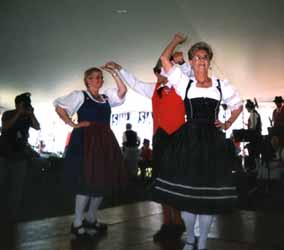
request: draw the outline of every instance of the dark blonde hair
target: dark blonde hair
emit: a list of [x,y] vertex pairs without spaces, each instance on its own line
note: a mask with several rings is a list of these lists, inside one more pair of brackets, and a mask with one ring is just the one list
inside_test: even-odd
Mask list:
[[198,50],[202,50],[206,51],[209,57],[210,62],[211,61],[213,57],[213,51],[211,47],[208,43],[204,42],[200,41],[202,42],[198,42],[191,46],[191,47],[188,52],[188,56],[189,60],[192,60],[196,51]]
[[87,84],[86,80],[88,76],[95,72],[101,73],[101,74],[103,73],[101,69],[94,67],[87,69],[84,73],[84,82],[86,87],[88,87]]

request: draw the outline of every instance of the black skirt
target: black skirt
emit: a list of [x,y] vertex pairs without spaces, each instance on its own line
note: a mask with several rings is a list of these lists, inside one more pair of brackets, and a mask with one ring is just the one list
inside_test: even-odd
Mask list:
[[156,160],[159,167],[156,176],[152,191],[153,200],[173,206],[180,210],[200,214],[217,214],[231,211],[235,208],[237,199],[237,190],[234,181],[234,177],[232,173],[232,169],[236,162],[236,158],[232,149],[231,145],[226,139],[223,133],[212,124],[198,124],[191,122],[184,125],[174,133],[168,136],[164,131],[159,131],[156,135],[156,141],[162,141],[162,150],[156,150]]

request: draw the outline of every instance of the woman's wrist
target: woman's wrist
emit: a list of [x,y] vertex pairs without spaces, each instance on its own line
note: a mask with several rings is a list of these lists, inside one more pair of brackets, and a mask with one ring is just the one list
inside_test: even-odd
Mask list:
[[70,126],[70,127],[75,128],[77,124],[76,124],[70,119],[71,120],[67,120],[65,123]]
[[225,121],[224,125],[225,129],[227,129],[232,125],[232,121],[230,119],[226,121]]

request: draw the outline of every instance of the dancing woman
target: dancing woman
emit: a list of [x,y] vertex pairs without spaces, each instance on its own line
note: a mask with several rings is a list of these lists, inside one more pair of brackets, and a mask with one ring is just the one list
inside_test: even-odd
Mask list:
[[[177,92],[184,100],[187,118],[187,122],[178,130],[170,136],[170,141],[161,158],[159,175],[156,179],[153,189],[153,197],[157,201],[171,205],[181,210],[187,233],[187,239],[183,250],[202,249],[207,249],[207,238],[214,214],[218,214],[230,211],[234,208],[237,198],[236,188],[233,183],[232,168],[234,154],[230,151],[224,135],[221,129],[227,130],[238,117],[242,110],[242,103],[238,94],[228,82],[220,80],[214,77],[209,77],[208,72],[213,55],[212,49],[207,43],[201,42],[195,44],[188,50],[188,57],[194,73],[194,77],[189,77],[185,74],[169,60],[171,54],[178,44],[182,43],[185,39],[182,34],[177,33],[162,53],[161,60],[164,69],[168,75],[168,82],[175,88]],[[219,107],[221,102],[225,103],[231,111],[231,116],[224,124],[218,120]],[[197,245],[194,234],[194,226],[198,214],[199,216],[200,237]]]
[[[73,223],[71,226],[71,234],[77,238],[92,236],[96,235],[107,230],[106,224],[98,222],[97,217],[97,211],[102,201],[104,195],[110,193],[115,189],[124,184],[125,178],[125,171],[122,164],[123,160],[119,145],[113,133],[110,128],[110,121],[111,107],[123,104],[127,88],[117,73],[106,67],[102,67],[111,74],[116,83],[116,88],[108,89],[103,95],[100,90],[104,83],[102,70],[98,68],[91,68],[85,71],[84,76],[84,82],[87,90],[74,91],[65,96],[57,98],[54,102],[58,115],[65,123],[74,128],[72,132],[65,158],[65,171],[66,181],[71,191],[75,193],[75,215]],[[72,115],[77,113],[78,119],[76,124],[72,119]],[[84,212],[89,202],[89,207],[85,218]]]

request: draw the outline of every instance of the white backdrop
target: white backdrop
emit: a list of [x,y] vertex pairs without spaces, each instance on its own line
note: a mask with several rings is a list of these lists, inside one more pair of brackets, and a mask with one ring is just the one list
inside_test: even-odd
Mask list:
[[[46,143],[46,151],[58,153],[63,151],[66,141],[67,135],[71,130],[71,128],[63,123],[55,113],[50,111],[52,115],[44,116],[44,112],[42,111],[37,115],[41,121],[41,131],[30,130],[30,138],[29,142],[34,146],[38,145],[39,141],[42,140]],[[134,129],[138,134],[142,142],[144,138],[152,140],[153,124],[151,110],[121,111],[118,109],[114,109],[112,114],[111,125],[113,131],[120,145],[122,142],[122,135],[125,130],[126,123],[131,123]],[[263,126],[262,131],[264,135],[268,133],[266,128],[271,126],[269,120],[272,116],[272,112],[275,107],[273,102],[264,102],[259,104],[258,110],[261,116]],[[237,129],[246,128],[246,125],[249,113],[245,109],[233,126],[225,133],[228,138],[231,134],[233,129]],[[225,112],[221,107],[220,110],[219,119],[223,121],[228,118],[230,114]]]

